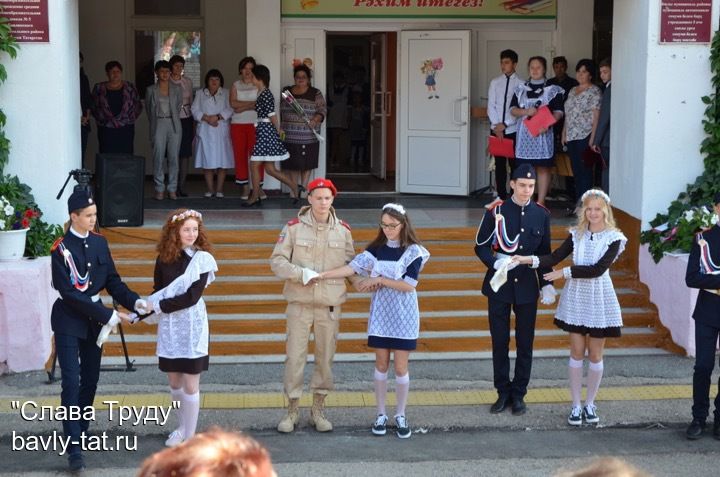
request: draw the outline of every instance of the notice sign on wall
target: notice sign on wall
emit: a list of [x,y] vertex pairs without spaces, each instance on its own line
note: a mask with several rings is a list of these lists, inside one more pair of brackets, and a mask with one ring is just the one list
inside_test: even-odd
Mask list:
[[711,22],[712,0],[661,0],[660,31],[660,43],[709,43],[711,39]]
[[0,16],[9,19],[12,35],[18,42],[22,43],[49,42],[48,0],[0,0],[0,6],[2,9]]
[[281,15],[285,18],[385,18],[415,19],[434,18],[463,19],[473,18],[522,19],[555,19],[557,9],[557,0],[282,0]]

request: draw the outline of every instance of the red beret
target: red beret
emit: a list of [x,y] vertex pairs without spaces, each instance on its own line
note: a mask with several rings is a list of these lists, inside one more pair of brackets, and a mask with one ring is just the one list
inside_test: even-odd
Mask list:
[[333,196],[336,196],[337,190],[335,186],[331,180],[323,178],[316,178],[308,184],[308,193],[310,193],[314,190],[318,188],[327,188],[331,190]]

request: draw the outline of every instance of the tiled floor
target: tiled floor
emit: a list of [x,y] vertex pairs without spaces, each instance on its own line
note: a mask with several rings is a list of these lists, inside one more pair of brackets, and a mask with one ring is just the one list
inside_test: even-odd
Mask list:
[[[145,227],[160,227],[170,212],[176,208],[183,207],[195,208],[203,212],[206,225],[211,228],[224,229],[275,229],[296,216],[298,209],[305,201],[295,206],[287,195],[268,193],[269,197],[260,207],[243,208],[238,187],[228,181],[224,189],[225,198],[204,198],[205,187],[202,181],[196,179],[188,182],[186,189],[190,197],[173,201],[166,199],[162,201],[155,200],[151,181],[146,182],[145,193]],[[389,201],[401,203],[406,207],[415,227],[465,227],[478,225],[485,211],[484,206],[493,200],[490,195],[475,197],[434,196],[414,194],[382,193],[357,193],[341,191],[334,204],[339,216],[356,228],[376,226],[382,205]],[[550,202],[553,225],[571,225],[575,219],[567,217],[568,203],[563,201]]]

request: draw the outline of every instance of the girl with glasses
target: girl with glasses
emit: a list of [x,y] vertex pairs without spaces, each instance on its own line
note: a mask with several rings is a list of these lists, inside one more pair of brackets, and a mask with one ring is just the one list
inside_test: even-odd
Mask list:
[[357,288],[361,291],[372,291],[368,329],[368,346],[375,349],[376,358],[374,376],[374,383],[377,408],[377,417],[372,427],[373,435],[386,435],[388,420],[385,407],[387,387],[387,377],[391,352],[394,356],[397,407],[395,417],[397,437],[409,438],[412,432],[404,414],[409,392],[409,374],[408,365],[410,352],[416,348],[419,331],[419,311],[416,290],[419,274],[430,256],[429,252],[420,244],[404,207],[390,202],[383,207],[377,236],[362,253],[355,257],[350,264],[336,269],[320,273],[318,279],[349,277],[355,274],[367,277]]

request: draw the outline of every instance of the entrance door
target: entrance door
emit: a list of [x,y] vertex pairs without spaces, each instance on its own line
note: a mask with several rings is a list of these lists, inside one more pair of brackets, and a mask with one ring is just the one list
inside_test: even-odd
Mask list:
[[399,192],[453,195],[467,195],[469,170],[469,123],[470,31],[401,31],[401,64],[400,87],[403,91],[400,103],[400,121],[398,176],[398,188]]
[[387,127],[387,119],[390,113],[391,103],[390,93],[387,89],[386,66],[386,33],[378,33],[371,36],[370,58],[371,90],[371,108],[370,137],[371,151],[370,158],[371,173],[382,180],[386,178],[386,157]]

